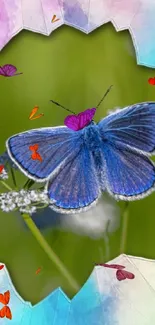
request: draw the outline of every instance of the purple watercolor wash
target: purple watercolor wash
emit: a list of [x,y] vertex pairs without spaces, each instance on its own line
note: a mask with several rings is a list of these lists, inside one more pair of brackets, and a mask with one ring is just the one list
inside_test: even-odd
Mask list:
[[65,21],[70,24],[74,26],[76,26],[80,28],[87,29],[88,29],[88,18],[87,14],[83,11],[78,2],[77,0],[77,2],[73,4],[65,3],[63,1],[64,19]]
[[0,75],[6,77],[11,77],[16,76],[21,74],[23,73],[15,73],[17,72],[17,68],[14,66],[10,64],[7,64],[3,66],[0,66]]
[[96,108],[90,108],[92,109],[88,109],[83,112],[80,113],[76,115],[69,115],[65,118],[64,123],[67,127],[75,131],[81,130],[82,129],[89,124],[92,120],[95,114],[96,110]]

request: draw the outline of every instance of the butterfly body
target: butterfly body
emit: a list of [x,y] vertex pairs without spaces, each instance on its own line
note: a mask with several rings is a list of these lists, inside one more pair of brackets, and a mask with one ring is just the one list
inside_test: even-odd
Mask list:
[[89,151],[90,151],[93,158],[96,172],[98,179],[98,181],[100,185],[102,190],[105,190],[104,179],[103,181],[104,175],[105,165],[103,151],[104,142],[102,140],[100,133],[100,131],[97,124],[93,122],[94,123],[92,123],[84,129],[84,141],[85,145]]
[[[91,206],[96,203],[101,194],[105,190],[116,199],[121,200],[135,200],[140,199],[148,195],[154,190],[155,178],[155,168],[153,162],[147,157],[155,151],[155,102],[146,102],[138,104],[132,105],[109,115],[96,124],[93,120],[96,109],[92,108],[76,115],[68,115],[64,122],[66,126],[36,129],[28,131],[15,135],[8,139],[6,144],[9,156],[20,169],[24,173],[29,177],[39,182],[46,182],[46,187],[53,209],[68,213],[82,211],[87,209]],[[32,153],[29,148],[33,148],[36,143],[42,162],[37,159],[32,159]]]

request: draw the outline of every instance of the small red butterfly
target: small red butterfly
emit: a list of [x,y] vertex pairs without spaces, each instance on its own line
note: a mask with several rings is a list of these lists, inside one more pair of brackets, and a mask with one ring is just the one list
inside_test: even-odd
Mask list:
[[32,110],[29,116],[29,120],[34,120],[39,118],[43,116],[45,115],[42,113],[36,116],[34,116],[37,112],[39,108],[38,106],[35,106]]
[[9,290],[4,293],[5,294],[0,293],[0,304],[1,302],[4,306],[5,305],[1,310],[0,308],[0,318],[4,318],[5,317],[11,320],[12,318],[12,314],[10,309],[7,305],[9,303],[10,299],[10,292]]
[[9,290],[4,293],[5,294],[0,293],[0,303],[5,304],[3,305],[7,305],[9,303],[10,299],[10,291]]
[[121,281],[127,279],[134,279],[135,277],[136,276],[132,273],[124,270],[122,270],[126,267],[121,265],[115,264],[107,264],[103,263],[105,264],[96,264],[102,266],[109,268],[117,269],[116,273],[116,277],[118,281]]
[[31,156],[32,159],[34,160],[38,160],[42,162],[42,158],[38,152],[37,151],[39,147],[39,146],[40,145],[36,144],[32,146],[29,146],[29,149],[32,151],[34,151]]
[[154,78],[150,78],[148,79],[148,83],[152,85],[155,85],[155,76]]
[[12,318],[12,314],[10,308],[8,306],[4,306],[0,311],[0,318],[4,318],[5,317],[11,320]]
[[0,165],[0,174],[1,174],[4,168],[4,165]]
[[39,272],[40,274],[41,268],[41,267],[39,267],[36,271],[36,276]]
[[58,17],[56,20],[56,15],[54,14],[51,21],[53,23],[60,20]]
[[124,270],[117,270],[116,275],[117,279],[120,281],[127,279],[134,279],[135,277],[136,276],[132,273]]

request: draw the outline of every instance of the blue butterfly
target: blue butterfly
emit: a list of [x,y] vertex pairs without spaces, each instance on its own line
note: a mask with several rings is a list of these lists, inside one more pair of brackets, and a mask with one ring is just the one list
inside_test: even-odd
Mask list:
[[93,120],[96,108],[89,109],[77,115],[71,115],[67,116],[64,122],[65,126],[35,129],[12,136],[7,140],[6,145],[9,156],[22,172],[30,178],[38,182],[47,182],[46,187],[53,209],[65,213],[78,212],[86,210],[91,206],[96,203],[102,192],[106,191],[118,200],[133,200],[140,199],[148,195],[154,190],[155,176],[155,166],[148,156],[152,154],[155,148],[155,102],[145,102],[127,107],[109,115],[96,124]]

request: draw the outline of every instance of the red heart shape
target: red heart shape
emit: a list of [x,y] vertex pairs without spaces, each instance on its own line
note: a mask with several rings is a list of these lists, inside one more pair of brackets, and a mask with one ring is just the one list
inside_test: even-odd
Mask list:
[[150,78],[148,79],[148,83],[152,85],[155,85],[155,76],[154,78]]
[[135,277],[136,276],[132,273],[124,270],[119,270],[121,269],[117,270],[116,275],[117,279],[120,281],[127,279],[134,279]]

